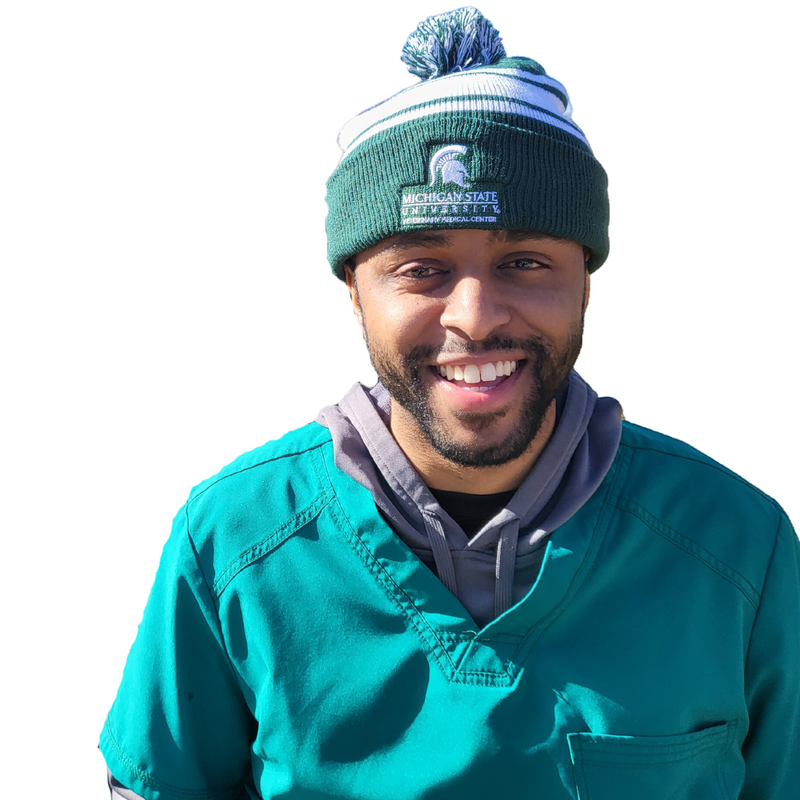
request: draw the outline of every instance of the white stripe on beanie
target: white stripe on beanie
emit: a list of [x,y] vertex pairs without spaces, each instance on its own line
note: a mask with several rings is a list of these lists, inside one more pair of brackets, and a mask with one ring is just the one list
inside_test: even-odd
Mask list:
[[432,115],[462,111],[520,115],[549,124],[574,136],[588,147],[588,142],[579,127],[570,119],[571,107],[565,106],[559,94],[567,98],[565,87],[554,79],[518,69],[484,68],[467,70],[424,81],[400,92],[381,103],[363,112],[346,123],[339,134],[339,143],[345,155],[373,135],[409,121]]

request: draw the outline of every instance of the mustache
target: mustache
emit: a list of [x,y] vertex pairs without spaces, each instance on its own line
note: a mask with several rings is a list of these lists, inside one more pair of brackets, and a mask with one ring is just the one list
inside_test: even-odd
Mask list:
[[494,334],[480,341],[475,342],[462,340],[454,340],[446,341],[442,346],[421,344],[414,347],[406,354],[405,359],[408,363],[416,363],[434,360],[439,356],[455,357],[460,356],[479,356],[485,353],[491,353],[495,354],[499,351],[522,351],[536,355],[550,350],[543,337],[534,336],[523,338],[512,337],[505,335]]

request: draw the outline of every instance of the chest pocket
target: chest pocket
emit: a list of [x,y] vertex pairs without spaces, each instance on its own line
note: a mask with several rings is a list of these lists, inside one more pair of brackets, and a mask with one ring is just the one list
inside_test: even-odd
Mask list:
[[736,723],[723,724],[693,733],[673,736],[635,737],[573,733],[567,736],[579,800],[731,800],[724,782],[723,769],[725,756],[730,746]]

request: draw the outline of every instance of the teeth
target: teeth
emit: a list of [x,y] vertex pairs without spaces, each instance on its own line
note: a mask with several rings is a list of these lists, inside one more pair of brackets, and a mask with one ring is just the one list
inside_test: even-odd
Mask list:
[[480,366],[480,380],[486,382],[496,380],[497,374],[495,366],[491,363]]
[[497,361],[499,362],[480,365],[473,364],[437,366],[436,369],[440,376],[450,381],[463,381],[469,384],[475,384],[481,382],[490,382],[495,380],[499,377],[509,376],[517,370],[518,361]]
[[470,364],[465,366],[463,371],[464,375],[464,381],[469,384],[479,383],[481,380],[481,370],[475,364]]

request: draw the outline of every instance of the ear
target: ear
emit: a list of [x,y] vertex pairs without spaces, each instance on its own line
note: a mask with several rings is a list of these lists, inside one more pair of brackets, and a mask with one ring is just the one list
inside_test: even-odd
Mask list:
[[583,310],[584,314],[588,305],[590,297],[591,277],[588,271],[588,262],[591,254],[588,248],[584,248],[584,287]]
[[355,271],[349,263],[345,265],[345,277],[349,292],[354,313],[359,324],[363,331],[363,315],[360,303],[356,282]]
[[583,305],[583,309],[584,313],[588,305],[590,297],[591,277],[587,270],[585,277],[584,296]]

